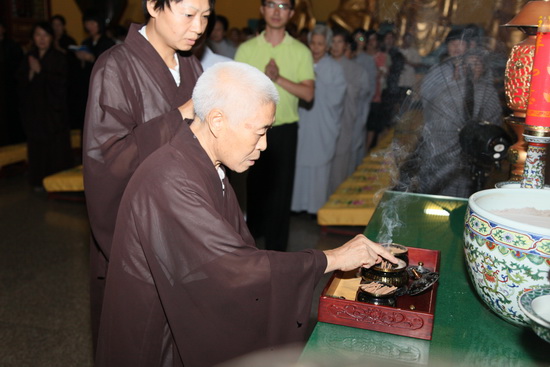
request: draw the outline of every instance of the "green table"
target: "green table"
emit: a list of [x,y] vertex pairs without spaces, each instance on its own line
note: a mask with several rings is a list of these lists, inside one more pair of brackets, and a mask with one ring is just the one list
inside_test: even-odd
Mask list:
[[341,366],[367,365],[370,359],[384,359],[384,366],[404,363],[408,365],[457,366],[550,366],[550,345],[537,337],[530,328],[516,326],[508,323],[489,310],[478,296],[470,282],[465,263],[462,238],[467,200],[447,197],[404,193],[388,191],[384,195],[365,231],[369,238],[380,241],[382,234],[387,232],[383,220],[385,216],[393,217],[396,212],[402,224],[393,229],[393,242],[409,246],[441,251],[440,276],[432,340],[429,341],[319,322],[315,327],[302,355],[304,361],[313,360],[320,361],[320,366],[336,365]]

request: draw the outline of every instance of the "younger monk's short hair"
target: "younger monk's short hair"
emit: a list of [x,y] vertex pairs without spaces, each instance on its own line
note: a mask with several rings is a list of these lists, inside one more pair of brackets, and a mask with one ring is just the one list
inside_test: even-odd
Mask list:
[[200,120],[204,121],[208,113],[214,109],[219,109],[225,112],[232,122],[249,115],[258,107],[270,103],[277,104],[279,100],[279,95],[272,81],[262,72],[256,68],[245,63],[230,61],[218,63],[206,70],[199,78],[194,89],[192,97],[195,112]]
[[[177,3],[183,1],[181,0],[152,0],[154,3],[154,9],[164,11],[166,7],[170,9],[170,2],[174,2]],[[144,15],[146,22],[147,23],[151,17],[152,16],[148,13],[147,6],[147,1],[149,0],[142,0],[142,6]],[[209,0],[209,4],[211,9],[214,9],[215,5],[215,0]]]

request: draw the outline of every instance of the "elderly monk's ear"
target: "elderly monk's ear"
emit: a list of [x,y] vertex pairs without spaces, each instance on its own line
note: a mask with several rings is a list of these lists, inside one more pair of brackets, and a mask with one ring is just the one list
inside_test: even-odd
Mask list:
[[226,117],[222,111],[216,109],[212,109],[207,115],[205,121],[208,125],[209,129],[214,136],[218,137],[223,128],[224,130]]

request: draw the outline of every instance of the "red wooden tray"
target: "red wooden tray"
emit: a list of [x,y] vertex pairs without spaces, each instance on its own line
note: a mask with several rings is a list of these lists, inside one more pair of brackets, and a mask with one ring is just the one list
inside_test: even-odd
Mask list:
[[[425,292],[415,296],[403,296],[397,297],[396,307],[382,306],[355,301],[355,294],[361,280],[360,274],[356,271],[348,272],[335,271],[321,294],[318,311],[318,321],[377,331],[428,340],[432,340],[432,333],[438,283]],[[408,247],[409,265],[415,265],[422,261],[425,267],[439,272],[440,256],[440,251]]]

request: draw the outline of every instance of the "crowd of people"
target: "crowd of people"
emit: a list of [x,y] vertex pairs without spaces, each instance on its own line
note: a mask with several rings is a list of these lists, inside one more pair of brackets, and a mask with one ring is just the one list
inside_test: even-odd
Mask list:
[[[82,156],[86,198],[91,230],[90,259],[92,330],[97,366],[195,366],[212,365],[263,348],[273,349],[304,338],[313,288],[325,272],[371,266],[384,260],[397,261],[386,249],[360,235],[333,250],[286,253],[291,212],[316,213],[339,184],[350,175],[379,138],[390,129],[400,104],[419,77],[417,71],[422,61],[414,47],[413,35],[406,34],[401,41],[394,32],[358,29],[353,32],[320,24],[305,32],[289,28],[295,0],[265,0],[260,2],[261,21],[255,33],[230,27],[227,18],[214,13],[215,0],[145,0],[144,5],[145,23],[107,35],[103,20],[95,14],[85,14],[82,21],[89,36],[79,46],[66,32],[62,15],[34,26],[31,47],[17,67],[16,82],[28,144],[32,186],[37,186],[45,175],[69,165],[69,129],[84,122]],[[447,41],[450,58],[466,53],[469,43],[454,46],[454,38]],[[489,83],[490,74],[475,68],[473,83]],[[445,73],[448,81],[457,79],[455,68]],[[257,247],[254,240],[263,238],[265,250]]]
[[41,21],[34,25],[29,36],[29,41],[21,45],[8,38],[4,25],[0,24],[2,84],[1,93],[1,145],[7,145],[26,142],[28,153],[28,173],[29,183],[35,191],[43,191],[43,179],[47,176],[72,167],[80,161],[80,154],[72,150],[70,130],[75,129],[82,130],[88,93],[90,75],[96,60],[103,52],[115,44],[116,40],[106,35],[105,20],[94,12],[86,12],[81,20],[88,37],[79,45],[67,32],[65,17],[58,14],[51,17],[50,21]]

